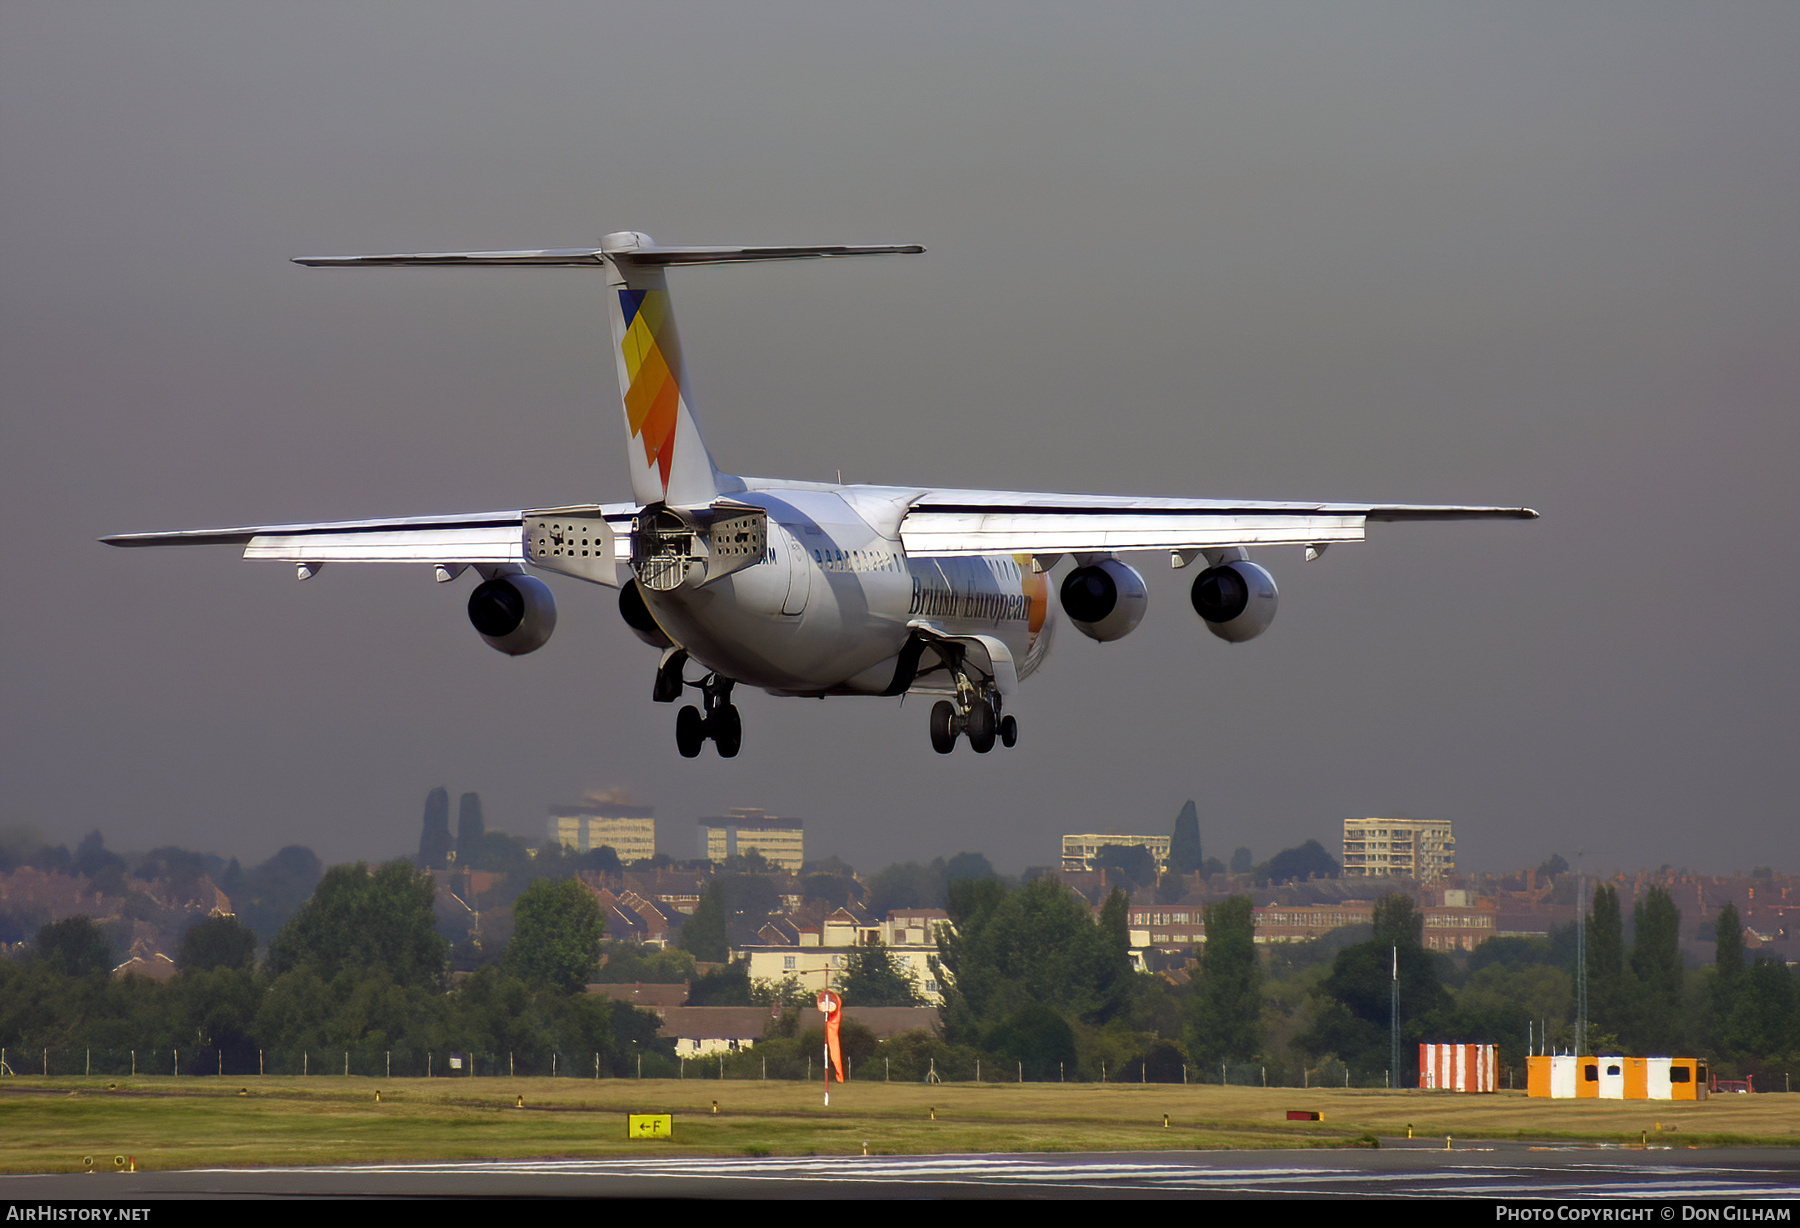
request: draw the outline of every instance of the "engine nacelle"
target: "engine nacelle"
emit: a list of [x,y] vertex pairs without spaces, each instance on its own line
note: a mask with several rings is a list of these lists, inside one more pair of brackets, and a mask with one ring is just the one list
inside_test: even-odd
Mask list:
[[499,652],[515,656],[535,651],[547,642],[556,626],[557,611],[551,590],[541,581],[526,574],[501,575],[482,583],[472,592],[468,605],[469,619],[484,641]]
[[1191,603],[1213,634],[1230,642],[1243,642],[1255,638],[1268,628],[1276,612],[1278,593],[1274,579],[1268,571],[1255,563],[1240,560],[1205,569],[1197,576],[1191,590]]
[[623,619],[639,639],[653,647],[664,649],[673,648],[673,643],[655,620],[644,601],[637,580],[633,578],[621,586],[618,602],[619,611]]
[[1068,575],[1061,586],[1059,597],[1064,612],[1081,633],[1094,640],[1104,642],[1120,639],[1137,626],[1147,609],[1147,592],[1143,578],[1135,569],[1115,559],[1107,560],[1077,568]]

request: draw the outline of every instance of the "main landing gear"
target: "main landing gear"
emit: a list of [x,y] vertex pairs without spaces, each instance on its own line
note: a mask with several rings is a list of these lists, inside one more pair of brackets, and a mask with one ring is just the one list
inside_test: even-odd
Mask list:
[[993,748],[996,738],[1008,749],[1017,743],[1018,729],[1016,717],[1000,714],[1001,703],[1000,696],[990,683],[977,687],[965,675],[959,674],[956,700],[940,700],[933,707],[930,719],[930,736],[933,749],[940,754],[950,754],[954,749],[958,736],[966,732],[971,747],[976,753],[985,754]]
[[712,673],[699,682],[686,682],[682,672],[688,653],[679,648],[668,651],[658,669],[653,694],[654,702],[669,703],[680,699],[684,687],[691,686],[702,690],[703,707],[684,706],[678,714],[676,725],[677,750],[685,758],[697,758],[706,740],[713,740],[721,758],[735,758],[741,749],[742,726],[740,712],[729,700],[736,680]]

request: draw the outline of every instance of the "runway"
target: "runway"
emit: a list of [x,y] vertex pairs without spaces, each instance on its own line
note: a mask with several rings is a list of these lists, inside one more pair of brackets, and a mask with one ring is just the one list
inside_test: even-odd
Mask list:
[[1752,1201],[1800,1199],[1800,1152],[1770,1149],[1632,1151],[1504,1143],[1474,1144],[1452,1151],[1397,1140],[1379,1150],[865,1157],[558,1159],[398,1164],[312,1168],[207,1169],[135,1174],[106,1173],[0,1177],[0,1199],[20,1203],[48,1200],[112,1201],[224,1197],[540,1197],[728,1199],[885,1198],[1186,1198],[1227,1197],[1533,1200],[1696,1200]]

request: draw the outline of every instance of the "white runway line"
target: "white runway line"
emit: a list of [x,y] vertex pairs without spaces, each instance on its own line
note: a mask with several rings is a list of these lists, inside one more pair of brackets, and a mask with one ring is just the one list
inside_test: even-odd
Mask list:
[[[1258,1168],[1108,1162],[1068,1163],[1012,1157],[850,1157],[481,1161],[261,1169],[263,1173],[317,1173],[418,1175],[588,1176],[772,1181],[924,1182],[994,1186],[1049,1185],[1063,1188],[1191,1190],[1254,1193],[1344,1191],[1420,1197],[1450,1196],[1550,1200],[1582,1198],[1793,1198],[1795,1186],[1780,1184],[1778,1170],[1704,1167],[1672,1170],[1659,1166],[1610,1163],[1557,1168],[1500,1164],[1456,1165],[1440,1170],[1407,1169],[1371,1172],[1348,1168]],[[194,1171],[223,1175],[243,1170],[211,1169]]]

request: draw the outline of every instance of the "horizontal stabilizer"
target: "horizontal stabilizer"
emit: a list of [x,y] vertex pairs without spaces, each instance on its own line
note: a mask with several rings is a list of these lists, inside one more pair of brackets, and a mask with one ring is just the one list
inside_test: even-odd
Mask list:
[[512,251],[412,253],[294,258],[294,263],[311,267],[359,267],[452,265],[508,267],[600,267],[606,258],[647,266],[663,266],[791,260],[863,255],[918,254],[925,250],[920,245],[836,245],[769,247],[683,246],[668,247],[630,242],[596,248],[549,249]]

